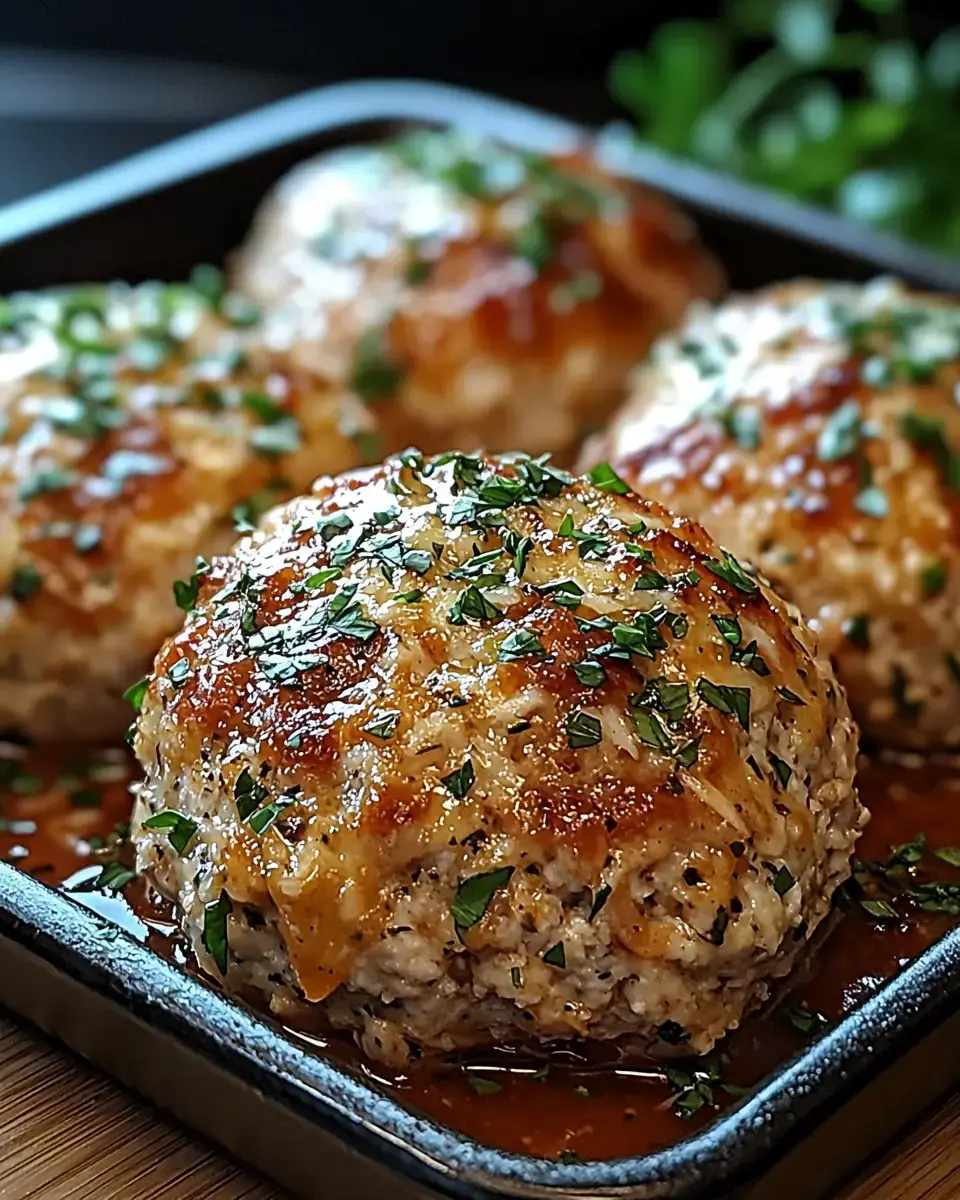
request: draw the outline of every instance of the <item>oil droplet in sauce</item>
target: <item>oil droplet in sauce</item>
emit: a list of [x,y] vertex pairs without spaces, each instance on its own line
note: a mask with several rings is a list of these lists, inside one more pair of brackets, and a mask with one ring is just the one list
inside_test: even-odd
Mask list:
[[[526,1048],[502,1047],[453,1059],[424,1058],[402,1074],[365,1061],[348,1037],[287,1032],[300,1043],[351,1066],[411,1106],[488,1145],[538,1156],[595,1159],[644,1153],[673,1143],[705,1124],[742,1089],[750,1089],[827,1027],[858,1006],[958,921],[953,916],[904,908],[902,920],[879,923],[854,901],[769,1005],[727,1038],[710,1058],[719,1077],[692,1079],[684,1092],[676,1074],[672,1091],[655,1062],[625,1054],[612,1045],[563,1044],[532,1052]],[[134,765],[124,751],[106,751],[83,761],[54,761],[11,746],[0,746],[0,857],[53,886],[77,887],[98,874],[97,858],[111,853],[111,835],[128,820]],[[925,834],[927,847],[919,867],[926,879],[960,884],[960,871],[930,853],[945,846],[960,846],[960,761],[923,764],[919,759],[885,757],[862,767],[860,793],[874,816],[857,848],[860,860],[889,860],[891,849]],[[189,971],[197,970],[177,933],[172,909],[135,880],[119,895],[73,890],[72,896]]]

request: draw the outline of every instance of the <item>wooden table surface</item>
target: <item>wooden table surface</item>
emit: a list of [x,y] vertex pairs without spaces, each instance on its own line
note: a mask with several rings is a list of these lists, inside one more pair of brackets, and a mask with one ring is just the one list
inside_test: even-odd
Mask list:
[[[264,1200],[283,1200],[280,1190],[137,1099],[79,1059],[6,1016],[0,1014],[0,1199],[7,1200]],[[960,1195],[960,1094],[940,1106],[935,1115],[901,1138],[894,1150],[841,1193],[837,1200],[956,1200]]]

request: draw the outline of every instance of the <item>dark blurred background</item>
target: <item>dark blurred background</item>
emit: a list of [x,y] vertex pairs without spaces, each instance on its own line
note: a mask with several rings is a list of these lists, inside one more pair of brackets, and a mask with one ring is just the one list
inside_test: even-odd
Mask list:
[[23,0],[0,4],[0,203],[60,181],[181,132],[316,84],[371,76],[431,78],[482,88],[593,122],[629,115],[652,144],[902,234],[960,254],[960,2],[952,0],[728,0],[712,4],[633,0],[486,0],[481,4],[415,0],[326,4],[303,0]]
[[[418,76],[474,85],[559,108],[572,115],[599,120],[616,110],[605,89],[605,70],[615,52],[643,42],[662,16],[676,14],[678,6],[639,0],[591,0],[587,3],[539,0],[486,0],[484,4],[441,3],[436,0],[361,2],[335,5],[316,0],[146,0],[23,0],[0,4],[0,202],[47,185],[194,126],[316,83],[368,76]],[[681,11],[707,15],[717,6],[688,4]]]

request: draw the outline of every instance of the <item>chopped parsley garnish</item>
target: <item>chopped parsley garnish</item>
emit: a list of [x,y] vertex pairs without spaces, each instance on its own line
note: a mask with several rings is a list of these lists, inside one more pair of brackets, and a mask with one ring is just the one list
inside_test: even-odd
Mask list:
[[33,597],[40,589],[42,585],[42,576],[36,568],[30,565],[20,565],[13,571],[8,588],[8,593],[16,603],[24,603]]
[[362,727],[362,731],[380,739],[389,740],[397,729],[401,716],[400,710],[389,710],[379,714],[366,725]]
[[671,682],[661,676],[647,681],[646,686],[639,699],[638,704],[645,707],[652,707],[665,714],[671,724],[676,725],[683,721],[690,702],[690,689],[687,681]]
[[684,767],[689,767],[693,765],[698,761],[700,745],[702,740],[702,734],[688,742],[678,750],[675,755],[675,764],[677,768]]
[[495,893],[507,884],[514,872],[514,866],[506,866],[492,871],[471,876],[461,881],[451,906],[451,914],[458,929],[466,930],[473,927],[483,918]]
[[490,571],[490,567],[502,560],[502,552],[499,548],[490,552],[476,554],[446,575],[447,579],[462,581],[472,581],[476,587],[494,587],[502,585],[507,577],[503,571]]
[[612,891],[612,887],[608,884],[604,884],[594,893],[588,918],[588,922],[593,922],[606,903]]
[[278,818],[281,813],[293,803],[293,796],[285,796],[263,807],[251,815],[249,819],[249,824],[251,828],[258,836],[262,836]]
[[805,1001],[800,1004],[786,1010],[785,1015],[792,1026],[800,1032],[808,1036],[824,1032],[830,1025],[829,1019],[823,1014],[817,1011],[811,1011]]
[[717,627],[723,638],[734,647],[739,646],[742,638],[742,631],[738,620],[735,616],[711,615],[710,619]]
[[143,821],[143,828],[154,830],[164,829],[168,830],[168,839],[171,845],[178,855],[183,856],[198,827],[196,822],[182,813],[168,810],[154,815]]
[[775,690],[784,700],[792,704],[800,706],[805,706],[806,702],[790,689],[784,686],[777,686]]
[[177,605],[181,610],[189,613],[195,609],[202,577],[210,572],[210,564],[201,557],[197,557],[195,568],[188,581],[176,580],[173,585],[174,598]]
[[792,776],[793,771],[791,766],[771,752],[768,752],[768,758],[779,782],[782,787],[786,787]]
[[385,331],[381,328],[372,328],[363,333],[357,343],[349,382],[351,389],[367,403],[374,403],[392,398],[396,393],[403,379],[404,371],[400,363],[390,355],[386,342]]
[[471,584],[460,596],[451,608],[449,614],[449,620],[456,625],[464,624],[464,618],[469,618],[482,621],[497,621],[503,616],[503,612],[488,600],[476,585]]
[[874,898],[861,898],[860,903],[862,908],[871,916],[881,921],[894,920],[899,920],[899,915],[893,905],[886,900]]
[[191,673],[191,669],[189,661],[186,657],[181,657],[171,665],[166,677],[176,686],[178,687],[185,683]]
[[761,442],[761,418],[758,410],[751,407],[737,405],[717,414],[717,418],[727,434],[746,452],[751,453],[758,449]]
[[136,871],[119,862],[109,862],[104,864],[98,874],[91,879],[83,881],[71,887],[70,891],[87,892],[96,891],[118,893],[129,883],[138,876]]
[[566,965],[565,950],[563,942],[559,941],[549,948],[542,956],[542,960],[549,965],[565,970]]
[[931,562],[922,569],[920,577],[923,590],[926,595],[932,597],[937,595],[945,589],[947,578],[947,570],[944,564],[940,562]]
[[726,930],[729,924],[729,914],[724,906],[720,906],[717,911],[716,915],[708,935],[708,939],[714,946],[721,946],[724,941]]
[[708,558],[703,560],[703,564],[711,573],[727,582],[744,594],[756,594],[759,590],[759,585],[746,572],[740,563],[728,551],[722,551],[722,560]]
[[507,530],[504,535],[503,542],[505,551],[513,557],[513,568],[518,579],[522,578],[525,570],[527,559],[534,545],[533,540],[529,537],[522,537],[512,530]]
[[865,614],[858,614],[845,620],[840,630],[850,643],[860,649],[866,650],[870,647],[869,628],[869,617]]
[[571,609],[579,607],[584,593],[583,588],[572,579],[564,579],[537,586],[536,590],[554,603]]
[[318,534],[324,544],[328,544],[337,537],[349,531],[353,526],[353,521],[348,513],[340,511],[319,518],[314,526],[314,532]]
[[569,511],[564,517],[558,529],[558,536],[573,538],[577,543],[579,557],[583,560],[604,558],[610,553],[611,545],[609,541],[598,533],[577,529],[574,524],[572,515]]
[[123,694],[123,699],[131,705],[135,712],[139,713],[148,689],[150,681],[149,677],[144,677],[136,683],[130,686]]
[[788,867],[782,865],[774,871],[772,881],[774,889],[779,896],[783,896],[795,885],[796,881]]
[[285,416],[285,410],[275,400],[263,393],[244,393],[241,398],[241,403],[262,422],[266,424],[274,423]]
[[500,646],[498,656],[500,661],[508,662],[530,657],[543,657],[546,652],[541,642],[531,633],[525,630],[518,630],[506,637]]
[[269,794],[268,789],[261,783],[253,778],[248,768],[244,767],[235,784],[234,791],[234,797],[239,817],[243,821],[247,821],[260,807]]
[[529,262],[538,275],[550,261],[553,256],[555,248],[555,241],[549,225],[542,216],[536,215],[515,230],[510,242],[511,248],[516,256]]
[[951,866],[960,868],[960,847],[954,846],[942,847],[934,851],[934,856]]
[[522,985],[522,981],[521,972],[519,967],[512,967],[510,972],[512,984],[514,988],[519,989]]
[[418,602],[423,598],[423,593],[421,589],[412,589],[411,591],[396,594],[393,599],[397,603],[402,603],[406,604]]
[[735,687],[715,684],[706,678],[702,678],[697,681],[696,690],[701,699],[722,713],[736,716],[743,730],[749,730],[751,692],[749,687]]
[[643,571],[634,583],[633,590],[664,590],[670,588],[670,581],[660,572],[650,568]]
[[232,903],[227,893],[223,890],[216,901],[204,905],[204,914],[202,934],[203,945],[215,963],[221,976],[226,975],[228,960],[228,942],[227,919],[232,909]]
[[581,710],[577,709],[569,713],[566,720],[566,729],[569,747],[573,749],[585,748],[599,744],[602,739],[602,726],[598,718]]
[[881,519],[889,515],[890,508],[888,495],[878,486],[872,485],[865,488],[855,495],[853,502],[855,508],[865,515],[877,519]]
[[488,1079],[478,1075],[471,1074],[468,1079],[469,1087],[479,1096],[496,1094],[502,1091],[502,1084],[496,1081]]
[[863,428],[860,406],[856,401],[848,400],[839,407],[822,426],[817,441],[817,454],[821,461],[828,462],[837,461],[852,455],[860,444]]
[[655,712],[645,708],[633,710],[632,714],[637,735],[641,742],[662,751],[669,753],[673,751],[673,740],[664,728]]
[[630,488],[626,483],[612,468],[609,463],[601,462],[589,470],[588,477],[593,484],[601,490],[620,495],[626,495],[630,493]]
[[946,438],[942,419],[929,417],[914,411],[908,411],[901,414],[901,429],[905,436],[919,448],[931,454],[945,483],[951,490],[960,491],[960,455],[951,447]]
[[709,1059],[703,1057],[682,1062],[666,1061],[661,1068],[673,1097],[672,1106],[675,1114],[685,1119],[690,1119],[703,1109],[717,1106],[716,1094],[718,1090],[733,1095],[740,1094],[740,1089],[723,1081],[716,1063]]
[[301,447],[301,431],[299,422],[295,418],[285,416],[269,424],[255,427],[250,433],[249,440],[252,447],[263,455],[274,457],[296,453]]
[[770,668],[759,652],[757,640],[752,640],[746,647],[731,647],[731,661],[749,670],[762,677],[770,674]]
[[594,688],[602,686],[607,678],[607,672],[602,664],[592,659],[586,659],[572,665],[572,669],[580,683],[587,687]]
[[306,589],[315,590],[321,588],[327,583],[338,578],[342,575],[342,568],[327,568],[314,573],[305,580],[303,586]]
[[463,799],[473,787],[476,778],[472,760],[468,757],[459,768],[447,775],[441,778],[441,782],[454,798]]
[[67,489],[75,481],[72,472],[56,467],[39,470],[29,479],[20,486],[18,493],[19,499],[25,503],[39,496],[58,492]]

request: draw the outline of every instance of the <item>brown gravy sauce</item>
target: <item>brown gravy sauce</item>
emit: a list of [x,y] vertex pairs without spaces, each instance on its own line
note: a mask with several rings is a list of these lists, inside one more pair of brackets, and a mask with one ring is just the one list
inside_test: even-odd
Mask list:
[[[344,1036],[312,1037],[293,1032],[294,1037],[380,1081],[403,1102],[489,1145],[549,1157],[570,1153],[592,1160],[646,1152],[675,1142],[709,1121],[715,1110],[707,1105],[686,1120],[675,1113],[670,1089],[651,1060],[630,1057],[611,1048],[559,1047],[540,1058],[506,1047],[454,1061],[421,1061],[401,1075],[367,1062]],[[786,1014],[800,1004],[834,1022],[864,1001],[958,920],[941,914],[919,912],[899,924],[880,926],[855,904],[790,982],[788,991],[730,1035],[712,1056],[726,1084],[750,1088],[815,1037],[794,1028]],[[33,755],[9,767],[17,751],[0,752],[0,856],[51,885],[73,884],[95,876],[99,842],[129,817],[128,784],[134,768],[120,751],[53,763]],[[861,794],[874,816],[857,849],[861,859],[887,859],[891,845],[907,842],[922,830],[931,849],[960,845],[960,761],[923,765],[918,760],[885,758],[865,764],[860,777]],[[91,892],[75,893],[75,898],[114,921],[162,955],[192,969],[168,907],[148,897],[136,881],[117,897]],[[926,878],[960,883],[960,870],[926,854],[921,865]],[[716,1103],[729,1103],[732,1097],[714,1087]]]

